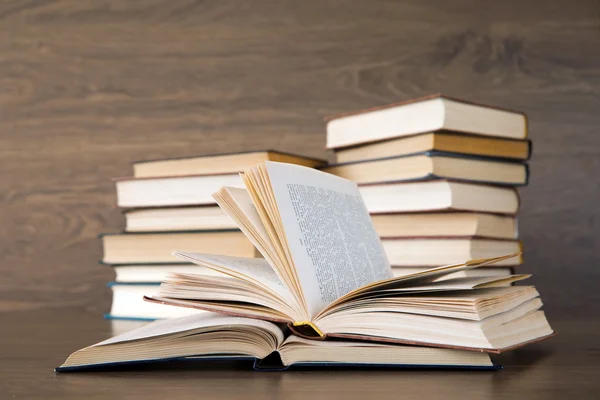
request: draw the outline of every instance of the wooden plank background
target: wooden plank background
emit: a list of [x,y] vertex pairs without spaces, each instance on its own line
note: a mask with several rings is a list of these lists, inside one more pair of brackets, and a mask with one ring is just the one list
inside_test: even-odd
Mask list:
[[600,2],[596,0],[518,1],[420,1],[311,1],[235,1],[1,0],[0,5],[0,171],[2,203],[0,210],[0,311],[74,305],[105,313],[110,305],[110,292],[103,284],[113,278],[110,269],[96,264],[102,255],[97,233],[120,230],[124,221],[116,208],[112,177],[130,175],[133,160],[269,148],[326,157],[323,116],[438,92],[528,112],[534,148],[531,186],[522,191],[521,233],[526,253],[525,271],[536,273],[535,279],[550,312],[577,312],[580,303],[598,300],[597,287],[600,276],[600,178]]

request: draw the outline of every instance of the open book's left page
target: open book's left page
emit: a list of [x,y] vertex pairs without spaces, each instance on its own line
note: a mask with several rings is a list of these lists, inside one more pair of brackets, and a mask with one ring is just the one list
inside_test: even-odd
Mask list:
[[293,165],[274,162],[266,162],[266,167],[280,217],[284,228],[286,239],[307,303],[309,314],[313,317],[327,305],[350,291],[376,281],[392,277],[392,272],[384,250],[355,183],[318,171]]

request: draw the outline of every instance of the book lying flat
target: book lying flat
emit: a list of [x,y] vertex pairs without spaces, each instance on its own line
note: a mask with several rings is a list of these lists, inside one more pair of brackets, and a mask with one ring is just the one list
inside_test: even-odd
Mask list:
[[177,307],[169,307],[147,302],[143,300],[144,296],[151,296],[159,289],[159,283],[154,283],[146,282],[142,283],[130,282],[126,283],[116,282],[111,282],[108,285],[112,292],[112,305],[109,313],[104,316],[108,319],[139,320],[152,321],[158,319],[183,317],[189,315],[207,313],[202,311],[194,309]]
[[246,189],[222,187],[214,196],[217,202],[235,221],[265,258],[255,259],[177,252],[182,259],[224,273],[227,277],[172,273],[162,284],[158,293],[146,300],[161,303],[286,323],[297,335],[315,339],[340,338],[435,346],[492,352],[500,352],[548,337],[553,333],[540,307],[542,303],[534,287],[502,287],[508,283],[526,279],[528,275],[514,275],[506,277],[475,277],[438,280],[441,276],[503,261],[519,255],[513,254],[430,269],[420,273],[394,278],[390,264],[355,183],[326,173],[288,164],[268,162],[247,170],[242,175]]
[[236,229],[227,231],[168,232],[128,233],[104,234],[100,235],[103,245],[104,253],[103,262],[108,264],[131,263],[164,263],[181,261],[176,257],[171,253],[177,249],[187,249],[191,251],[204,252],[215,254],[225,254],[244,257],[253,257],[259,255],[252,244],[243,233]]
[[474,236],[486,238],[517,239],[518,235],[517,221],[515,217],[471,212],[431,212],[425,213],[381,214],[371,215],[376,232],[382,238],[419,237],[466,237]]
[[143,177],[172,176],[190,175],[211,174],[229,174],[241,172],[246,168],[253,166],[261,162],[268,161],[274,161],[295,164],[313,168],[327,163],[323,160],[272,150],[263,150],[259,151],[255,151],[197,156],[163,159],[138,161],[133,164],[134,176],[138,178]]
[[501,161],[470,156],[439,152],[425,152],[423,153],[372,160],[331,165],[321,170],[356,182],[360,184],[411,181],[438,178],[503,185],[526,185],[528,181],[528,165],[518,162]]
[[115,271],[115,282],[124,283],[159,283],[170,273],[174,272],[188,274],[196,274],[217,276],[223,274],[211,269],[190,263],[153,263],[137,264],[108,264]]
[[327,148],[337,148],[372,142],[391,138],[441,130],[467,133],[486,136],[516,139],[523,139],[527,137],[528,132],[526,115],[522,113],[474,103],[437,94],[403,102],[388,105],[335,116],[328,118],[327,127]]
[[[422,238],[385,238],[381,241],[391,266],[427,266],[431,267],[439,265],[460,263],[464,260],[498,257],[505,254],[520,253],[522,246],[519,240],[492,239],[472,237]],[[521,255],[503,260],[493,263],[493,267],[508,266],[516,266],[522,264],[523,260]]]
[[226,214],[217,206],[205,206],[203,207],[177,207],[136,209],[126,210],[124,214],[126,221],[126,232],[171,231],[210,230],[238,229],[231,218]]
[[513,215],[517,212],[520,202],[517,191],[513,188],[443,180],[433,180],[429,181],[368,185],[359,186],[360,193],[369,212],[373,214],[433,211],[471,211]]
[[196,175],[147,178],[136,178],[128,177],[115,179],[117,195],[117,206],[125,208],[160,207],[210,205],[215,205],[214,201],[210,194],[223,185],[238,187],[244,187],[238,173],[230,174]]
[[389,139],[382,141],[357,145],[350,147],[336,149],[336,159],[340,163],[369,160],[412,154],[429,151],[449,152],[475,156],[480,156],[520,160],[527,160],[531,154],[531,141],[525,140],[504,139],[462,134],[448,131],[439,131]]
[[171,360],[206,362],[217,360],[254,360],[254,368],[258,370],[285,370],[292,366],[296,367],[415,368],[497,369],[487,354],[456,350],[345,341],[327,342],[313,341],[294,336],[275,324],[254,319],[230,317],[212,314],[204,314],[154,322],[75,352],[58,368],[57,372],[77,371]]

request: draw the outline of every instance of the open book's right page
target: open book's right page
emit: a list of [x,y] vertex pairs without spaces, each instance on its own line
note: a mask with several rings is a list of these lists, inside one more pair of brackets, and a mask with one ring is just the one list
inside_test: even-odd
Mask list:
[[288,164],[273,162],[266,162],[266,167],[292,258],[307,302],[309,314],[313,317],[327,305],[347,293],[367,284],[392,277],[391,267],[356,184],[350,181],[319,171]]

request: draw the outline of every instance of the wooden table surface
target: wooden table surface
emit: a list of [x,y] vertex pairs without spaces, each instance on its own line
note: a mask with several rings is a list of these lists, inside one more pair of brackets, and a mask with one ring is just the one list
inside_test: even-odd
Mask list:
[[600,394],[600,347],[598,343],[600,319],[550,318],[553,327],[560,333],[548,341],[496,357],[496,361],[504,365],[505,369],[497,372],[433,371],[403,370],[344,370],[290,371],[282,373],[255,372],[240,364],[222,363],[205,366],[197,364],[174,364],[104,372],[58,373],[52,371],[73,351],[111,336],[121,330],[133,327],[135,323],[105,321],[98,313],[75,308],[58,308],[23,312],[3,313],[0,326],[0,399],[142,399],[147,400],[173,398],[207,399],[216,398],[236,399],[249,398],[280,399],[334,399],[343,397],[347,399],[392,398],[413,399],[503,399],[507,398],[536,399],[570,398],[574,400],[597,398]]

